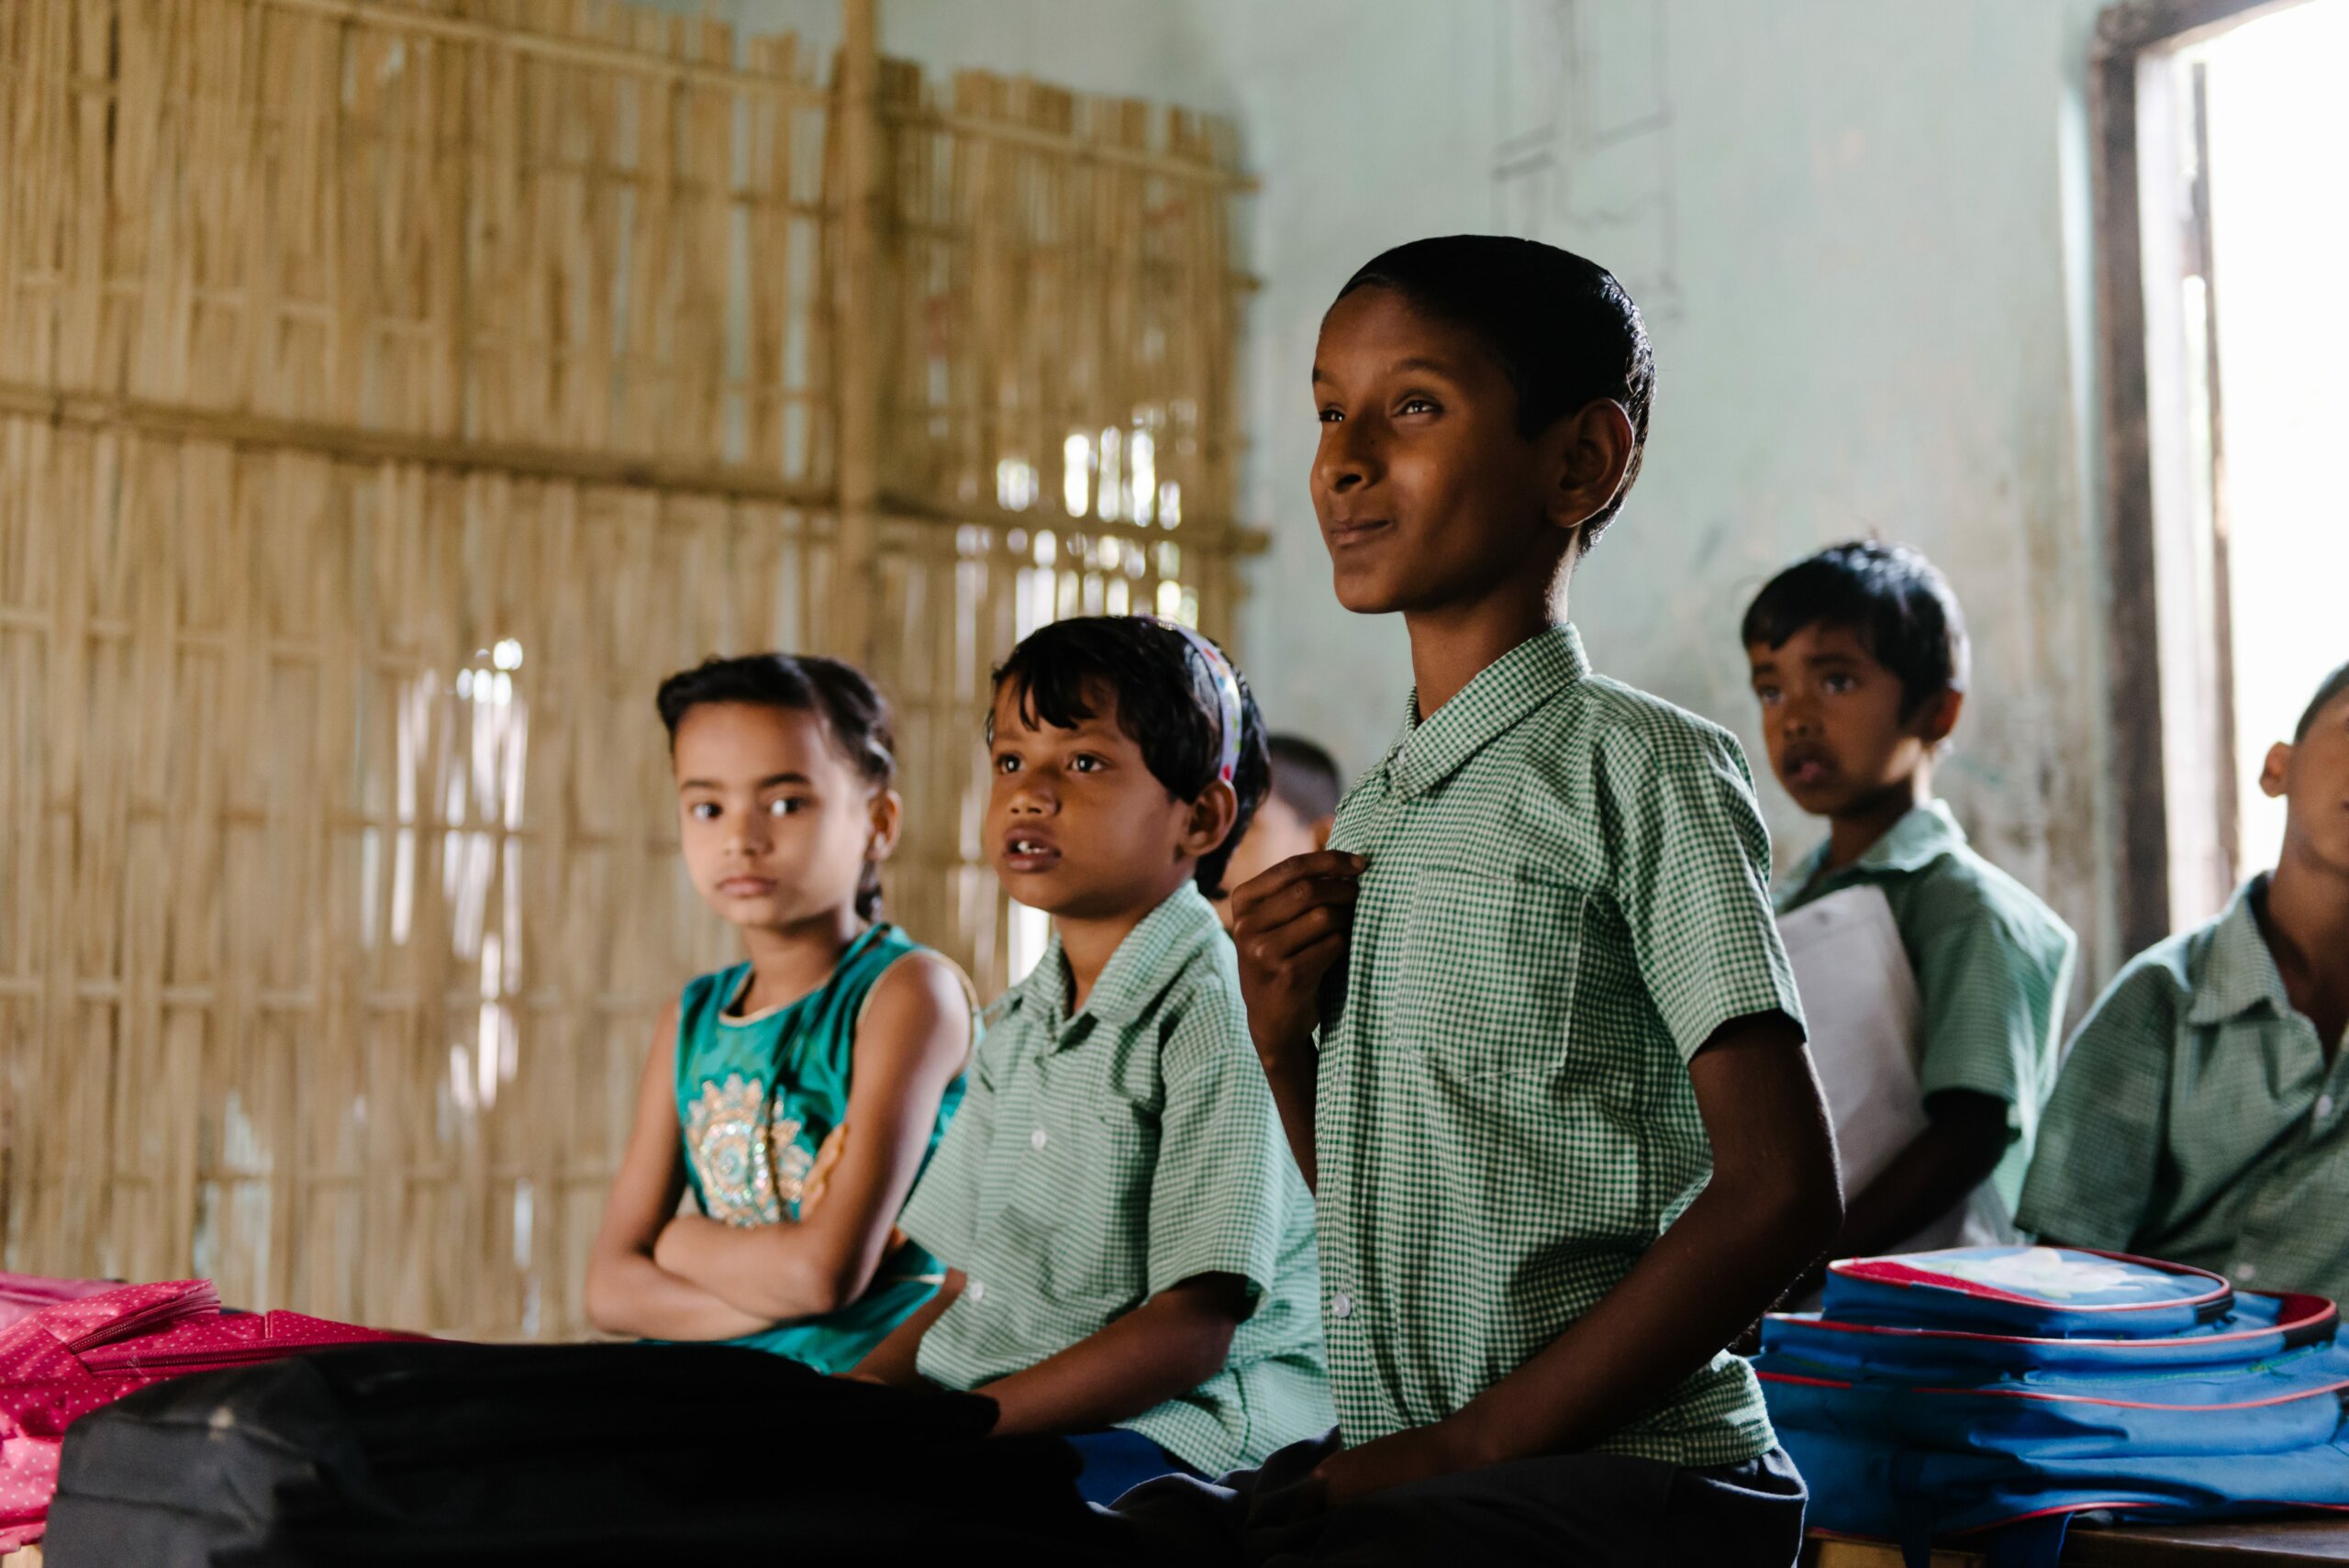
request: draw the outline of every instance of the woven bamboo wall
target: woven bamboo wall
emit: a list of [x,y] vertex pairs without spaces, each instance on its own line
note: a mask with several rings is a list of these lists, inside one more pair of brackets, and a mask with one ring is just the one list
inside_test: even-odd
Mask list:
[[[676,870],[671,792],[650,693],[662,673],[708,653],[775,646],[863,653],[903,706],[908,839],[889,882],[894,914],[997,986],[1013,943],[977,844],[978,726],[988,666],[1028,625],[1080,607],[1165,606],[1216,626],[1230,599],[1230,147],[1212,127],[1022,83],[966,77],[944,101],[908,66],[818,81],[785,39],[570,0],[10,0],[0,7],[0,1173],[6,1266],[65,1273],[213,1274],[231,1301],[489,1338],[580,1332],[580,1275],[651,1020],[684,979],[730,951]],[[1152,437],[1148,483],[1136,484],[1134,432]]]

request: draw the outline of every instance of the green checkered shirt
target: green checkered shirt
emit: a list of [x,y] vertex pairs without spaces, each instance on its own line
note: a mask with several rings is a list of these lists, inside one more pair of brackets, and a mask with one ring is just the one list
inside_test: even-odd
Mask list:
[[[1763,1013],[1801,1014],[1767,898],[1767,841],[1742,752],[1725,730],[1589,671],[1576,633],[1560,626],[1501,657],[1422,724],[1414,697],[1399,740],[1341,803],[1331,844],[1366,856],[1341,999],[1326,993],[1316,1107],[1324,1330],[1339,1419],[1350,1445],[1439,1420],[1528,1361],[1616,1286],[1709,1179],[1712,1160],[1686,1063],[1724,1023]],[[1774,1436],[1751,1368],[1724,1351],[1599,1448],[1693,1467],[1739,1462],[1770,1450]]]
[[2223,1273],[2245,1286],[2349,1299],[2349,1040],[2340,1043],[2329,1065],[2313,1023],[2293,1007],[2254,912],[2266,879],[2246,885],[2219,919],[2151,948],[2124,968],[2076,1033],[2042,1122],[2038,1151],[2023,1191],[2019,1223],[2046,1240],[2158,1257]]
[[1034,973],[998,1001],[976,1055],[965,1100],[899,1221],[907,1235],[968,1278],[963,1294],[929,1329],[918,1350],[919,1373],[947,1388],[971,1389],[1035,1365],[1178,1283],[1207,1273],[1232,1273],[1249,1282],[1253,1310],[1236,1330],[1224,1369],[1192,1391],[1123,1422],[1208,1474],[1259,1462],[1276,1447],[1326,1431],[1334,1422],[1321,1367],[1312,1200],[1298,1173],[1248,1037],[1233,950],[1209,904],[1188,883],[1135,927],[1103,970],[1079,1014],[1067,1016],[1067,968],[1057,936]]
[[1919,1085],[1922,1097],[1951,1090],[1972,1091],[2004,1100],[2009,1109],[2009,1144],[1989,1180],[2003,1215],[2012,1217],[2035,1141],[2040,1111],[2054,1082],[2062,1020],[2076,945],[2072,930],[2030,890],[1974,851],[1946,806],[1935,799],[1912,809],[1846,868],[1820,875],[1828,847],[1823,843],[1797,869],[1779,902],[1782,914],[1851,885],[1874,884],[1884,892],[1916,979],[1921,1013]]

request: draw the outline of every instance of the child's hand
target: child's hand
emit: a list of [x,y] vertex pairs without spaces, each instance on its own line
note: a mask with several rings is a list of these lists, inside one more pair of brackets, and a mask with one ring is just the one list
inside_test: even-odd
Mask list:
[[1307,1041],[1319,1020],[1318,994],[1322,979],[1345,952],[1364,858],[1351,853],[1326,851],[1291,858],[1239,888],[1233,895],[1234,929],[1242,993],[1256,1049],[1268,1064],[1288,1057]]
[[1341,1450],[1319,1463],[1299,1489],[1302,1507],[1317,1501],[1324,1508],[1339,1507],[1389,1487],[1477,1467],[1484,1461],[1471,1447],[1455,1421],[1440,1421],[1429,1426],[1403,1429],[1358,1447]]

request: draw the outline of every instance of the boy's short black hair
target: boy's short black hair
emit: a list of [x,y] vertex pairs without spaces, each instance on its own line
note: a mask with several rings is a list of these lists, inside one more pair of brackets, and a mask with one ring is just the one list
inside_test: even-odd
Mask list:
[[1457,235],[1415,240],[1386,250],[1355,272],[1337,297],[1371,286],[1393,289],[1419,312],[1472,332],[1499,364],[1517,393],[1519,430],[1529,439],[1594,401],[1610,399],[1625,408],[1634,440],[1620,486],[1612,501],[1580,529],[1578,549],[1586,553],[1620,511],[1640,471],[1656,376],[1653,350],[1638,307],[1616,278],[1604,268],[1573,252],[1522,238],[1486,235]]
[[1268,740],[1272,794],[1286,803],[1305,822],[1310,824],[1333,817],[1344,789],[1338,765],[1329,751],[1308,739],[1290,734],[1273,734]]
[[[818,716],[833,745],[868,784],[877,791],[892,787],[896,771],[894,717],[887,700],[869,678],[852,665],[829,657],[773,652],[728,658],[712,657],[662,682],[655,703],[674,750],[680,723],[692,707],[715,704],[735,704],[809,712]],[[859,887],[856,908],[861,918],[875,919],[883,907],[879,864],[868,861]]]
[[2293,744],[2297,745],[2304,740],[2323,710],[2337,698],[2349,692],[2349,663],[2344,663],[2331,673],[2321,685],[2296,727]]
[[1776,650],[1807,627],[1824,625],[1852,631],[1865,642],[1873,657],[1900,679],[1903,692],[1901,717],[1904,721],[1943,691],[1965,692],[1969,680],[1970,651],[1961,606],[1944,576],[1920,552],[1907,546],[1858,539],[1833,545],[1784,570],[1763,588],[1748,608],[1742,625],[1742,641]]
[[[1069,729],[1096,716],[1102,695],[1112,697],[1119,728],[1136,741],[1152,773],[1177,801],[1195,801],[1216,781],[1222,751],[1220,702],[1198,655],[1183,633],[1152,617],[1090,617],[1052,622],[1022,640],[992,676],[996,695],[1010,691],[1029,722]],[[1221,897],[1225,866],[1270,786],[1270,767],[1263,721],[1245,678],[1233,665],[1241,705],[1241,732],[1233,782],[1239,810],[1224,841],[1197,863],[1197,884],[1208,897]]]

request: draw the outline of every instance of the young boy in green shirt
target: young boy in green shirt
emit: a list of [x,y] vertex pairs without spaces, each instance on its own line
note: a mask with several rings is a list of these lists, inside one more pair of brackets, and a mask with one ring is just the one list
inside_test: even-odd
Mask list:
[[1524,239],[1462,236],[1400,246],[1357,272],[1324,318],[1312,380],[1323,435],[1310,481],[1341,605],[1404,616],[1416,682],[1394,748],[1345,797],[1329,851],[1293,859],[1237,891],[1236,942],[1255,1048],[1319,1207],[1323,1327],[1340,1429],[1214,1487],[1164,1481],[1123,1499],[1119,1510],[1196,1558],[1289,1552],[1282,1561],[1684,1562],[1785,1568],[1798,1552],[1804,1487],[1775,1440],[1751,1368],[1723,1349],[1826,1247],[1841,1214],[1832,1148],[1767,894],[1767,845],[1742,756],[1726,731],[1593,673],[1562,606],[1566,574],[1619,509],[1640,459],[1654,371],[1638,311],[1610,274],[1577,256]]
[[1079,1490],[1100,1502],[1154,1474],[1251,1463],[1330,1423],[1317,1315],[1312,1203],[1286,1150],[1275,1108],[1251,1056],[1232,952],[1211,906],[1230,850],[1267,788],[1261,719],[1231,666],[1211,642],[1167,621],[1121,617],[1060,621],[1030,635],[996,673],[986,837],[997,873],[1015,899],[1052,915],[1053,939],[1037,969],[996,1003],[975,1054],[963,1106],[898,1220],[903,1231],[949,1268],[939,1294],[860,1362],[857,1374],[891,1384],[981,1391],[1000,1406],[998,1432],[1067,1434],[1085,1459]]
[[[1920,554],[1904,547],[1854,541],[1831,547],[1783,571],[1752,601],[1742,628],[1770,762],[1780,784],[1804,810],[1828,819],[1829,836],[1791,877],[1778,904],[1784,915],[1850,888],[1877,888],[1887,902],[1915,984],[1920,1025],[1912,1062],[1922,1116],[1874,1098],[1865,1062],[1845,1068],[1859,1083],[1841,1084],[1820,1056],[1830,1104],[1848,1107],[1836,1125],[1852,1188],[1834,1257],[2014,1240],[2012,1218],[2043,1101],[2052,1087],[2076,942],[2070,929],[2031,891],[1976,853],[1932,784],[1935,756],[1960,719],[1969,656],[1961,608],[1943,576]],[[1853,1118],[1898,1118],[1891,1128],[1851,1126]],[[1855,1149],[1873,1151],[1860,1169],[1848,1164]]]
[[2216,920],[2153,947],[2127,965],[2099,1000],[2073,1041],[2044,1117],[2018,1217],[2022,1227],[2048,1241],[2160,1257],[2215,1271],[2257,1290],[2349,1297],[2349,664],[2325,680],[2288,742],[2268,751],[2259,785],[2288,806],[2285,834],[2274,873],[2252,879]]

